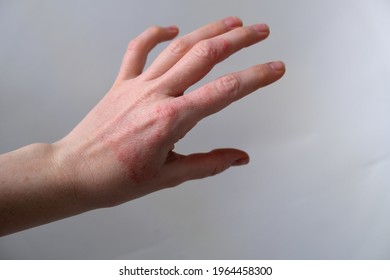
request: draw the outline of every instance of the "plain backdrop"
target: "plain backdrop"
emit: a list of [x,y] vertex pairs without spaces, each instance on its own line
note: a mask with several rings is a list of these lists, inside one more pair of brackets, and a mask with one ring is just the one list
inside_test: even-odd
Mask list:
[[[251,95],[203,121],[177,145],[177,151],[183,153],[206,151],[219,147],[236,147],[247,151],[252,158],[249,166],[233,168],[218,176],[186,183],[174,189],[161,191],[114,208],[98,210],[0,238],[0,259],[390,259],[390,2],[386,0],[333,0],[323,1],[301,0],[251,0],[229,1],[225,0],[109,1],[11,1],[0,1],[0,154],[30,143],[56,141],[68,133],[102,97],[112,85],[128,41],[151,25],[179,25],[182,35],[211,21],[231,15],[238,15],[247,24],[267,22],[272,32],[267,41],[242,51],[216,67],[199,85],[226,73],[246,68],[254,64],[275,60],[284,60],[288,69],[282,80]],[[151,53],[151,60],[167,44],[163,44]]]

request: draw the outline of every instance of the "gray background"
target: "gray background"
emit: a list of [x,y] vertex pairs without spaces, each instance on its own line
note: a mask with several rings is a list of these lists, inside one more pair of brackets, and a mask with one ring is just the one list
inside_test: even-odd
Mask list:
[[[202,122],[176,147],[179,152],[186,153],[209,150],[218,147],[236,147],[246,150],[251,156],[250,166],[231,169],[216,177],[186,183],[175,189],[162,191],[111,209],[98,210],[8,236],[0,239],[0,258],[7,259],[75,259],[123,258],[136,259],[345,259],[390,259],[390,35],[390,2],[386,0],[358,1],[354,0],[298,1],[283,0],[197,1],[27,1],[0,1],[0,153],[34,142],[53,142],[66,135],[101,98],[112,84],[128,41],[149,26],[177,24],[183,34],[216,19],[231,15],[240,16],[246,24],[265,22],[271,26],[271,36],[266,42],[243,51],[218,66],[202,83],[228,72],[243,69],[254,64],[271,60],[284,60],[287,66],[286,76],[278,83],[261,90]],[[161,46],[150,57],[155,57]]]

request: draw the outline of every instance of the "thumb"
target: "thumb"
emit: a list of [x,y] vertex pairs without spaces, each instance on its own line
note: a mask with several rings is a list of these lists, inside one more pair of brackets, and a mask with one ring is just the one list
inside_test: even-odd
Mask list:
[[236,149],[217,149],[210,152],[193,154],[186,156],[175,156],[176,159],[168,163],[169,167],[169,171],[165,174],[169,176],[170,185],[174,186],[189,180],[205,178],[206,177],[215,175],[220,173],[232,166],[237,166],[247,164],[249,161],[249,157],[247,153]]

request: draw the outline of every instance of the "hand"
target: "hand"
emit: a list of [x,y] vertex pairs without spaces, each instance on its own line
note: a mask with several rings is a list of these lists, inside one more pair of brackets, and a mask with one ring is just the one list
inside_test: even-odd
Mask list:
[[223,20],[217,21],[174,41],[161,53],[148,69],[143,70],[148,53],[159,43],[173,39],[178,33],[177,27],[151,27],[129,43],[117,78],[111,89],[101,101],[72,132],[63,139],[53,144],[55,164],[72,186],[77,199],[96,207],[112,206],[147,194],[160,189],[175,186],[187,180],[202,178],[219,173],[233,165],[248,164],[249,158],[245,152],[234,149],[219,149],[206,153],[193,154],[185,156],[174,152],[174,145],[202,119],[221,110],[233,102],[262,87],[274,82],[284,75],[284,65],[280,62],[256,65],[243,71],[226,75],[183,96],[184,91],[204,77],[215,65],[241,49],[257,43],[269,36],[269,28],[263,24],[243,27],[240,18],[230,17]]

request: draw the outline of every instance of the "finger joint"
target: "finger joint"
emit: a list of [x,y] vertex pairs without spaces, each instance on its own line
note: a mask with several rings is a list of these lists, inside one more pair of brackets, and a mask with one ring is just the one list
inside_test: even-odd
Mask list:
[[190,45],[188,42],[182,39],[179,39],[174,41],[168,46],[168,50],[172,55],[177,56],[182,56],[186,53],[187,53],[191,46]]
[[195,57],[199,60],[210,60],[214,62],[216,62],[222,59],[228,50],[230,46],[229,42],[227,40],[220,38],[215,38],[211,40],[204,40],[197,43],[193,49],[193,53]]
[[218,79],[215,83],[215,88],[219,94],[221,94],[226,95],[224,94],[236,95],[240,92],[241,83],[239,79],[236,75],[232,74],[229,74]]

